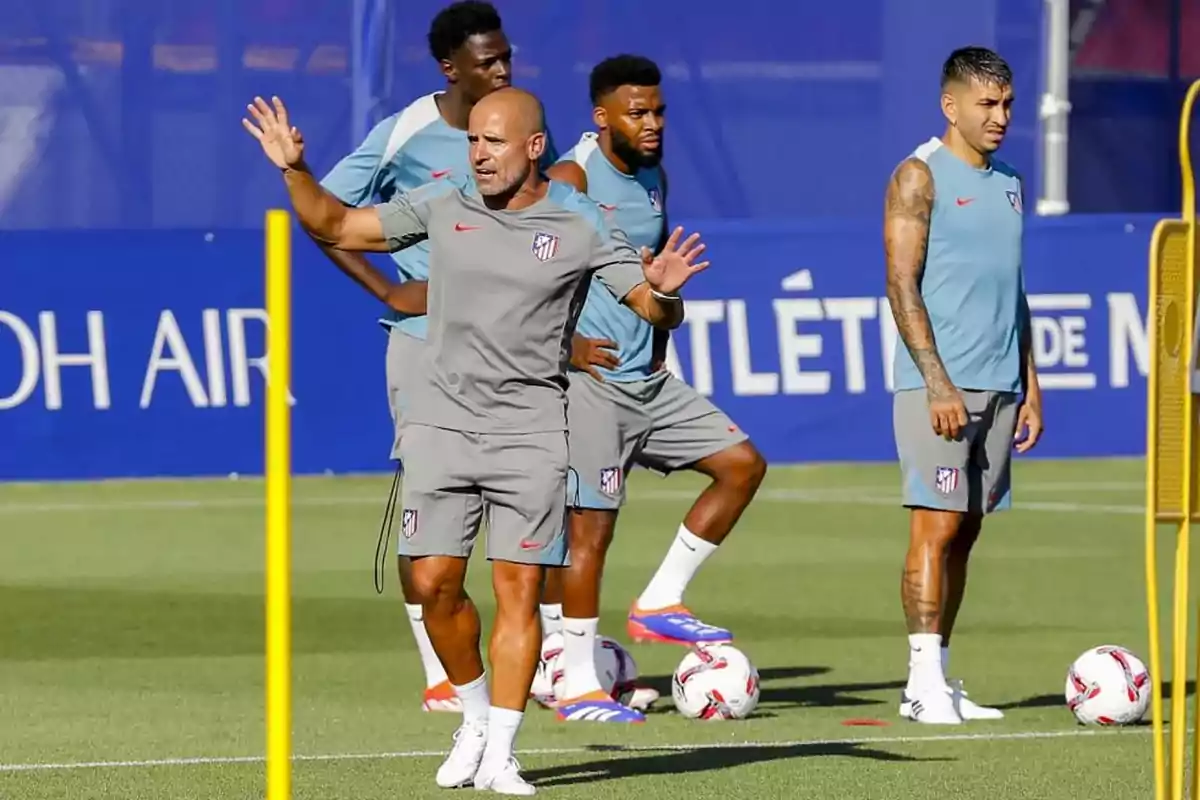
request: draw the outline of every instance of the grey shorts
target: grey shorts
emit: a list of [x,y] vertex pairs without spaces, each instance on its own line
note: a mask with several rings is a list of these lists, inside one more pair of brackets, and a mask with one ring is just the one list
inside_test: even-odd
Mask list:
[[574,508],[616,510],[625,502],[625,478],[634,463],[662,473],[678,470],[749,439],[726,414],[684,382],[666,372],[646,380],[629,382],[601,382],[580,371],[569,373],[568,422],[570,441],[569,505]]
[[487,559],[561,567],[566,555],[565,527],[567,458],[567,438],[562,432],[523,434],[486,434],[458,432],[409,422],[400,449],[405,468],[401,502],[400,555],[412,557],[440,555],[469,558],[481,524],[487,518]]
[[904,506],[984,514],[1011,508],[1011,456],[1015,434],[1018,400],[1014,393],[962,390],[969,424],[957,440],[947,441],[934,432],[930,421],[926,390],[897,391],[894,398],[894,429],[903,478],[903,502]]
[[415,376],[420,357],[425,347],[425,342],[409,335],[393,327],[389,334],[386,356],[386,380],[389,406],[394,426],[393,443],[389,457],[394,460],[400,458],[400,445],[404,416],[408,406],[408,398]]

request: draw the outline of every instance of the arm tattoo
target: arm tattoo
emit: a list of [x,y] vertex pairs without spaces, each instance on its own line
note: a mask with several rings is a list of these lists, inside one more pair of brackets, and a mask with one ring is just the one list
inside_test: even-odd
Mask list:
[[934,198],[933,178],[927,165],[914,157],[903,162],[894,173],[887,188],[884,221],[884,239],[887,270],[887,294],[899,334],[933,396],[942,397],[953,393],[953,386],[938,353],[927,310],[920,292]]
[[906,619],[907,630],[911,633],[938,633],[941,616],[940,604],[925,597],[927,580],[926,570],[920,569],[911,569],[906,567],[902,576],[902,602]]

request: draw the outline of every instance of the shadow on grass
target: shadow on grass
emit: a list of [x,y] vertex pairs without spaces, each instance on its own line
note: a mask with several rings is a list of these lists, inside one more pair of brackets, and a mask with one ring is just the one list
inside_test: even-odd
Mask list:
[[618,755],[631,752],[619,746],[588,748],[593,751],[614,753],[612,758],[523,772],[524,777],[540,786],[579,785],[602,781],[653,775],[679,775],[721,770],[741,766],[799,758],[820,757],[845,757],[887,762],[920,763],[948,760],[916,758],[892,753],[871,747],[864,743],[791,743],[782,745],[756,745],[686,749],[640,753],[625,758]]

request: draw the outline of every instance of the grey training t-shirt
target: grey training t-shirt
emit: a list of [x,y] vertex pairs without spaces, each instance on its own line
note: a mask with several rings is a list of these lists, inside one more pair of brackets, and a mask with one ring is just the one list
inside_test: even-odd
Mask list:
[[573,331],[594,273],[618,300],[644,280],[640,257],[620,230],[606,224],[602,213],[592,200],[565,183],[551,182],[545,198],[520,211],[488,210],[472,180],[451,178],[428,184],[376,206],[391,250],[398,250],[428,238],[430,245],[427,346],[421,362],[422,375],[412,388],[408,421],[470,433],[528,433],[566,430],[566,373]]

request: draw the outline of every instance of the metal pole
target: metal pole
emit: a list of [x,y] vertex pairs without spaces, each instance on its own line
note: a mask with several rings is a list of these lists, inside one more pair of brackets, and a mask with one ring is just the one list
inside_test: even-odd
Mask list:
[[1041,190],[1036,209],[1038,216],[1061,215],[1069,212],[1068,187],[1068,122],[1071,106],[1069,102],[1070,56],[1070,0],[1045,0],[1046,20],[1044,83],[1039,112],[1042,123],[1041,129],[1043,162]]

